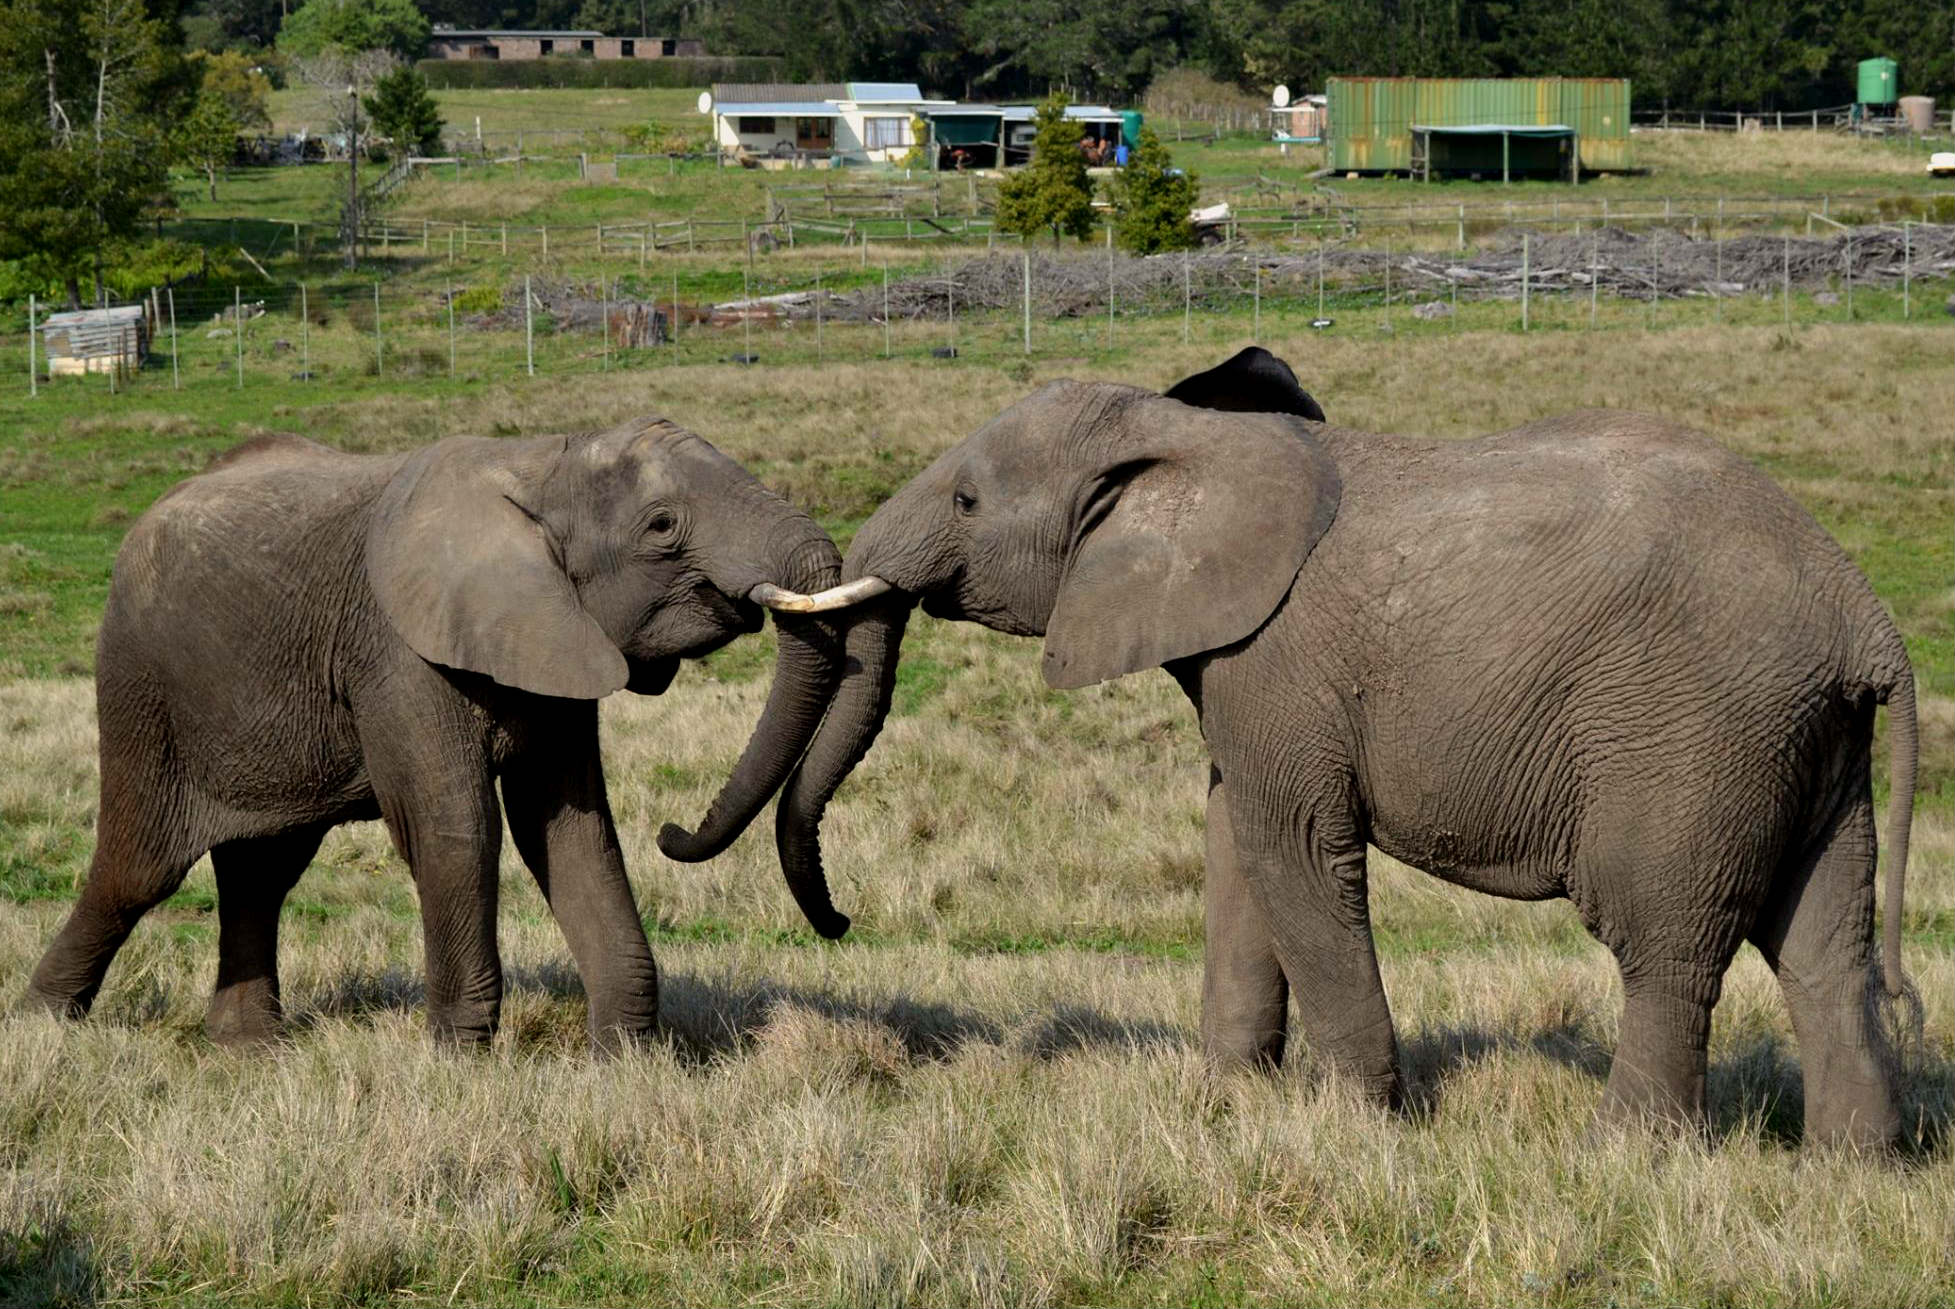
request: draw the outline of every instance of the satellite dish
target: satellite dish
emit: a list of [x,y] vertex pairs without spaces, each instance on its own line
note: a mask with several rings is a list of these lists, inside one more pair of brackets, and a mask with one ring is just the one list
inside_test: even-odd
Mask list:
[[703,115],[711,112],[713,103],[712,94],[708,91],[703,91],[699,94],[696,104],[697,112]]
[[1278,108],[1287,107],[1291,101],[1291,93],[1287,85],[1278,84],[1272,91],[1272,104]]

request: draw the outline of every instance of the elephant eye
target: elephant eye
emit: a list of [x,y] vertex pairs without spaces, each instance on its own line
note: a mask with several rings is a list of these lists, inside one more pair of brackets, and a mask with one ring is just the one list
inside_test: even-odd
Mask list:
[[953,501],[956,509],[960,514],[969,514],[975,509],[977,501],[974,493],[965,489],[960,489],[954,493]]
[[663,536],[672,532],[676,526],[676,517],[670,509],[661,507],[653,510],[646,522],[646,529],[650,534]]

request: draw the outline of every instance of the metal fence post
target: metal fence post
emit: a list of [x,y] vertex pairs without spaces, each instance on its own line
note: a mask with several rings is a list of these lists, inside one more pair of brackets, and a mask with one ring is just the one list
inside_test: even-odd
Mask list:
[[1790,291],[1789,266],[1790,236],[1783,238],[1782,291],[1783,321],[1786,328],[1790,327],[1790,314],[1789,297]]
[[241,310],[241,291],[234,283],[234,354],[236,365],[236,381],[239,388],[243,387],[243,322]]
[[600,279],[600,317],[603,333],[603,342],[601,350],[601,371],[608,371],[610,354],[611,336],[608,308],[608,276]]
[[678,276],[675,270],[672,276],[672,309],[671,336],[674,353],[673,358],[676,365],[678,358],[680,309],[678,282]]
[[1320,230],[1317,264],[1317,316],[1321,321],[1325,314],[1325,286],[1324,279],[1325,239],[1323,234]]
[[1852,264],[1853,236],[1850,230],[1846,236],[1843,251],[1843,257],[1845,288],[1845,310],[1848,321],[1852,321],[1854,315],[1853,300],[1853,269]]
[[382,332],[380,283],[376,281],[373,287],[374,323],[376,343],[376,377],[384,377],[384,337]]
[[447,319],[449,355],[449,374],[452,380],[456,373],[455,291],[452,283],[447,289]]
[[818,268],[815,273],[814,289],[814,301],[817,355],[818,367],[823,361],[823,324],[821,282],[821,274]]
[[743,362],[749,365],[753,362],[751,345],[752,309],[749,272],[743,267],[742,319],[743,323]]
[[[37,327],[36,316],[37,306],[35,296],[30,292],[29,301],[29,361],[30,397],[38,397]],[[173,360],[174,358],[174,329],[173,331]]]
[[[1030,289],[1031,283],[1029,253],[1028,249],[1022,251],[1023,271],[1023,352],[1028,356],[1032,351],[1030,300]],[[886,285],[887,270],[885,264],[885,287]]]
[[524,283],[524,314],[526,357],[526,368],[528,375],[534,376],[533,331],[532,312],[531,279],[529,274],[525,274]]
[[1521,330],[1526,333],[1529,329],[1530,291],[1530,234],[1523,232],[1523,244],[1521,314]]
[[1722,241],[1714,238],[1714,281],[1713,285],[1714,315],[1717,321],[1721,322],[1722,314],[1722,276],[1721,272],[1722,254]]
[[1183,254],[1184,310],[1183,333],[1182,332],[1184,346],[1190,342],[1192,304],[1190,262],[1189,253],[1184,249]]
[[1591,241],[1591,288],[1589,326],[1592,331],[1597,324],[1599,274],[1599,237]]
[[169,312],[171,339],[172,371],[172,390],[180,389],[180,373],[177,326],[174,305],[174,295],[173,286],[166,290]]
[[1107,348],[1110,352],[1114,343],[1114,323],[1115,301],[1113,237],[1113,226],[1109,221],[1106,232],[1108,306],[1107,311]]
[[1256,260],[1253,265],[1252,344],[1259,344],[1260,334],[1260,261]]
[[1903,221],[1904,249],[1903,276],[1904,320],[1911,319],[1911,232],[1909,222]]

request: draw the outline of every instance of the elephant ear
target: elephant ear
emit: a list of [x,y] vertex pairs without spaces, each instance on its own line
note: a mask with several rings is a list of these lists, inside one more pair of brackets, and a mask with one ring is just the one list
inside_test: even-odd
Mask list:
[[1167,397],[1195,407],[1231,412],[1289,413],[1316,422],[1325,422],[1325,413],[1312,396],[1302,388],[1290,365],[1263,348],[1251,346],[1212,369],[1185,378],[1164,392]]
[[384,489],[369,527],[365,553],[369,580],[383,615],[414,652],[430,662],[489,676],[500,683],[542,695],[581,699],[599,698],[625,686],[629,673],[625,658],[581,605],[546,526],[525,508],[522,500],[551,472],[563,450],[559,442],[508,442],[482,438],[450,438],[412,456]]
[[1335,515],[1342,485],[1330,457],[1292,420],[1271,415],[1226,414],[1190,408],[1165,398],[1148,397],[1134,402],[1120,420],[1122,449],[1111,456],[1080,492],[1070,555],[1047,627],[1043,666],[1047,684],[1060,689],[1080,687],[1232,644],[1253,634],[1281,604],[1302,564]]

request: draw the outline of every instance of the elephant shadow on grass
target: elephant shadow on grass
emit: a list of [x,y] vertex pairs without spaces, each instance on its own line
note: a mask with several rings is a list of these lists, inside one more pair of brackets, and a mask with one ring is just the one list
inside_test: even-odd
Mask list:
[[[766,978],[667,971],[660,978],[661,1035],[681,1060],[700,1065],[752,1051],[784,1010],[802,1010],[838,1024],[866,1024],[889,1033],[910,1061],[943,1061],[972,1044],[1010,1045],[1044,1061],[1082,1050],[1134,1051],[1185,1048],[1192,1036],[1180,1027],[1148,1019],[1114,1018],[1084,1005],[1059,1004],[1020,1023],[1007,1024],[967,1008],[922,999],[900,991],[884,997],[853,995]],[[389,968],[375,972],[349,973],[326,982],[294,1006],[289,1021],[296,1032],[333,1021],[368,1022],[380,1014],[413,1013],[425,1004],[425,981],[416,970]],[[505,970],[505,995],[511,1003],[532,995],[581,1007],[585,993],[574,965],[566,959]],[[527,1039],[519,1028],[512,1033],[519,1040]]]

